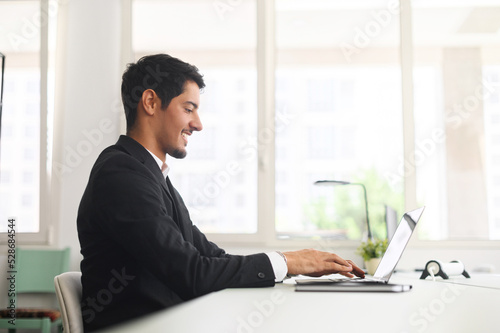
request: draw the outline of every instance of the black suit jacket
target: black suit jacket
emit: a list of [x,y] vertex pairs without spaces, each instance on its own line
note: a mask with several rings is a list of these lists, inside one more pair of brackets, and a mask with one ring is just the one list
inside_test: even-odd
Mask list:
[[261,287],[274,285],[274,273],[268,257],[263,253],[246,256],[229,255],[208,240],[191,221],[187,210],[178,192],[174,189],[169,180],[165,180],[156,162],[146,149],[130,137],[121,136],[116,144],[105,149],[98,158],[91,172],[90,178],[79,207],[77,225],[83,259],[81,263],[83,294],[82,301],[82,314],[86,331],[97,329],[153,312],[211,292],[231,287]]

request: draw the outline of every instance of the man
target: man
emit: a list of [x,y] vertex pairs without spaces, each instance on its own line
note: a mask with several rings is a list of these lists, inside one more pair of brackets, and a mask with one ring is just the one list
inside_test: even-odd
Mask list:
[[142,57],[136,64],[130,64],[123,75],[122,96],[127,122],[127,136],[121,136],[116,144],[104,150],[95,163],[78,211],[78,232],[83,258],[81,263],[83,291],[82,314],[86,331],[98,329],[175,305],[187,300],[224,288],[273,286],[277,282],[282,281],[286,274],[305,274],[315,276],[338,273],[348,276],[364,276],[363,271],[354,264],[330,253],[311,250],[264,253],[245,256],[230,255],[206,239],[204,235],[191,221],[185,205],[167,176],[169,169],[166,163],[166,154],[179,159],[185,157],[189,137],[196,131],[203,130],[198,111],[200,104],[200,91],[205,85],[196,67],[164,54]]

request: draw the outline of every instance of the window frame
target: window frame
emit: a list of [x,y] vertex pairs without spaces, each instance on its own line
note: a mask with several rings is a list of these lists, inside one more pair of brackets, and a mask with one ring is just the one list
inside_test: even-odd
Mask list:
[[[49,21],[47,17],[46,24],[40,24],[40,48],[39,52],[40,68],[40,142],[39,151],[40,149],[40,158],[38,170],[40,175],[39,192],[39,232],[16,232],[16,243],[23,245],[51,245],[54,241],[54,228],[52,216],[52,207],[56,206],[51,201],[51,183],[52,179],[51,174],[52,164],[50,159],[51,155],[51,148],[48,134],[49,108],[48,110],[49,62]],[[42,20],[42,15],[49,15],[49,0],[38,0],[40,7],[40,17]],[[2,237],[0,244],[7,244],[7,238]],[[7,223],[7,221],[2,221],[2,223]],[[1,233],[6,235],[6,232]],[[14,3],[16,1],[10,0]]]
[[[257,12],[257,115],[259,148],[258,152],[257,219],[257,232],[253,234],[206,233],[210,239],[225,246],[274,248],[279,247],[297,248],[310,247],[325,249],[334,247],[352,249],[359,245],[359,241],[278,239],[275,227],[275,111],[275,83],[276,61],[275,24],[276,7],[274,0],[256,0]],[[48,135],[48,123],[50,119],[48,112],[49,37],[49,27],[47,23],[40,28],[40,69],[41,73],[40,94],[40,212],[39,233],[21,233],[17,235],[19,242],[25,244],[52,244],[54,240],[54,231],[52,211],[59,209],[59,204],[51,202],[50,198],[54,196],[51,173],[51,154]],[[412,160],[415,148],[413,112],[413,54],[412,31],[412,0],[400,0],[400,40],[404,150],[404,159]],[[500,240],[466,240],[462,241],[450,240],[420,240],[415,236],[410,243],[417,248],[435,247],[444,248],[499,248]],[[132,17],[131,8],[133,0],[122,0],[123,11],[122,18],[122,29],[123,33],[121,37],[122,51],[121,61],[124,66],[132,60]],[[408,172],[404,177],[405,211],[416,207],[416,172]],[[41,13],[48,13],[49,0],[40,0]],[[124,128],[124,116],[120,128]]]
[[[339,248],[354,249],[359,245],[359,241],[278,239],[275,227],[275,145],[274,119],[275,113],[275,74],[276,70],[275,61],[276,57],[275,30],[275,21],[276,9],[274,0],[257,0],[257,29],[258,123],[258,133],[266,132],[266,142],[259,139],[258,162],[258,214],[257,233],[249,235],[237,234],[206,233],[210,239],[218,243],[233,247],[250,246],[258,246],[266,248],[286,247],[293,248],[313,247],[322,249]],[[413,59],[412,0],[399,0],[401,76],[402,82],[403,142],[405,160],[413,160],[415,148],[413,73],[414,66]],[[412,246],[418,249],[424,249],[430,246],[442,248],[482,248],[489,249],[498,248],[500,241],[496,240],[424,240],[414,237],[411,241]],[[405,211],[417,207],[417,180],[416,173],[405,169],[404,180],[404,189]]]

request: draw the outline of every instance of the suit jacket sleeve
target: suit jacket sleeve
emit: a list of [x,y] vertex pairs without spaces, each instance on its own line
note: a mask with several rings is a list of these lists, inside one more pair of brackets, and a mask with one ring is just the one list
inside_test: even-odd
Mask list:
[[[113,163],[107,163],[94,174],[93,186],[87,189],[97,208],[94,213],[97,221],[101,221],[99,227],[124,249],[129,256],[139,262],[184,299],[190,299],[214,291],[230,287],[254,287],[274,285],[274,274],[267,255],[262,253],[248,256],[229,255],[214,244],[208,241],[202,233],[189,222],[189,226],[181,225],[174,219],[173,204],[165,194],[165,189],[144,165],[132,157],[124,154],[114,158]],[[186,227],[191,230],[192,235],[186,236]]]

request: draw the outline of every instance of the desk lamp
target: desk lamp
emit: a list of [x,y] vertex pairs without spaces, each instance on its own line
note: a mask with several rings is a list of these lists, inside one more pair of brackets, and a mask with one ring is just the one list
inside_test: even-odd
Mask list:
[[329,180],[319,180],[314,183],[316,185],[334,185],[332,186],[341,185],[357,185],[363,187],[365,206],[365,212],[366,220],[368,235],[368,239],[373,240],[372,235],[370,227],[369,218],[368,207],[367,194],[366,187],[361,183],[354,183],[345,181]]

